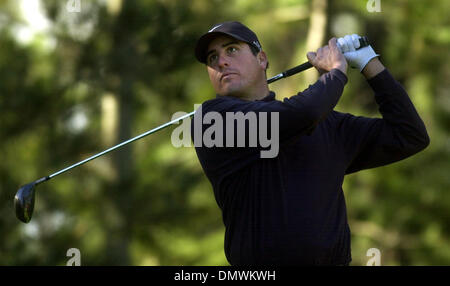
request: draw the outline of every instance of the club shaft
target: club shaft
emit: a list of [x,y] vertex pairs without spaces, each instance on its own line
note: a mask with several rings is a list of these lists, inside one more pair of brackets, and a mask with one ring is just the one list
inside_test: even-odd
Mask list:
[[79,162],[74,164],[55,173],[47,177],[50,179],[74,168],[106,154],[111,152],[130,143],[140,139],[158,131],[167,127],[179,121],[192,116],[194,115],[195,111],[192,111],[192,112],[173,120],[153,129],[139,135],[123,142],[116,145],[110,148]]
[[303,71],[312,67],[312,64],[308,62],[306,62],[302,64],[288,70],[272,77],[269,79],[267,81],[268,84],[272,83],[280,79],[288,77]]

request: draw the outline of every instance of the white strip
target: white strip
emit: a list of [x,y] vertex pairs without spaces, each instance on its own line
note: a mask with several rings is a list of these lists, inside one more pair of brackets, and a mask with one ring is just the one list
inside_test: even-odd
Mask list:
[[220,24],[216,26],[209,30],[208,33],[213,31],[219,27],[223,25],[224,24]]

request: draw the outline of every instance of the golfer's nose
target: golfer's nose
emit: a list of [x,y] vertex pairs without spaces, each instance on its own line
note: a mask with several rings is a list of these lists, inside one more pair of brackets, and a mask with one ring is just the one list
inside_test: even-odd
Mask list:
[[228,67],[229,65],[229,60],[227,56],[225,54],[221,53],[219,56],[218,60],[218,64],[220,68]]

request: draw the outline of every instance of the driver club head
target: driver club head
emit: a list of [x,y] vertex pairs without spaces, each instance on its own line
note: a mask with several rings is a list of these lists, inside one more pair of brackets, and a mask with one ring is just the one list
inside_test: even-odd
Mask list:
[[16,217],[24,223],[28,223],[31,219],[33,213],[35,200],[35,188],[36,182],[33,182],[20,187],[15,196],[14,205],[15,205]]

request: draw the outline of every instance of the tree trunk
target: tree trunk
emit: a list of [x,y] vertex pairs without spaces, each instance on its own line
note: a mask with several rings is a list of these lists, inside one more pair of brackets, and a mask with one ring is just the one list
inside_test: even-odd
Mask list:
[[[295,66],[307,61],[306,53],[310,51],[315,51],[326,43],[324,42],[327,30],[327,12],[328,0],[313,0],[311,1],[308,31],[305,44],[303,40],[298,43],[297,52],[294,54],[291,66]],[[287,81],[282,90],[283,94],[293,95],[300,91],[304,90],[309,84],[313,84],[317,79],[319,74],[314,67],[299,74],[295,81]]]

